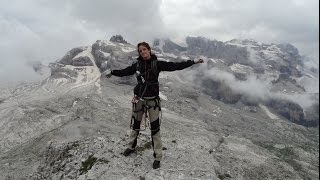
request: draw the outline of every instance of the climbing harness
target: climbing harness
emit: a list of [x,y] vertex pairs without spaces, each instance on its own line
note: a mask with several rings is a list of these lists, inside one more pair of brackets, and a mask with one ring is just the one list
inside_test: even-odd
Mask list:
[[[146,129],[147,126],[149,126],[150,130],[154,131],[159,130],[161,122],[162,114],[160,104],[160,99],[157,95],[157,97],[144,97],[145,95],[149,96],[146,92],[149,87],[153,85],[157,85],[159,86],[158,78],[157,59],[152,57],[150,67],[148,70],[146,63],[144,67],[145,71],[141,71],[142,67],[141,61],[138,61],[136,65],[136,76],[138,83],[137,88],[139,88],[134,96],[131,102],[132,102],[132,106],[133,112],[134,113],[142,112],[142,118],[140,122],[134,118],[138,118],[132,115],[130,126],[131,129],[136,130],[142,131]],[[151,130],[151,125],[150,118],[149,109],[153,108],[154,108],[154,110],[159,107],[159,128]],[[149,75],[152,74],[152,78],[150,81],[150,79]],[[137,105],[139,102],[139,109],[137,109]],[[152,105],[150,105],[151,100],[152,101],[153,101]]]
[[[142,118],[141,120],[139,129],[135,128],[134,127],[134,122],[135,118],[133,115],[131,119],[130,128],[133,130],[142,131],[146,130],[147,125],[150,129],[151,130],[150,118],[149,113],[149,109],[154,108],[154,110],[157,108],[159,108],[159,128],[160,128],[162,116],[161,106],[160,103],[160,98],[158,97],[150,98],[139,98],[139,97],[135,95],[132,100],[131,102],[132,104],[133,113],[141,112],[142,110]],[[156,105],[152,106],[148,105],[149,100],[150,101],[154,101]],[[142,103],[142,107],[139,109],[137,109],[137,104],[138,102]],[[154,131],[159,130],[157,129],[153,130],[151,131]]]

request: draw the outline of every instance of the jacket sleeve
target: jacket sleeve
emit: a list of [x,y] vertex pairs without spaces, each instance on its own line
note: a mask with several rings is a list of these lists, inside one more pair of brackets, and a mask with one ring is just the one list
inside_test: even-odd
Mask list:
[[136,63],[135,63],[132,65],[127,67],[127,68],[120,70],[112,70],[111,73],[112,75],[120,77],[132,75],[136,72]]
[[170,71],[181,70],[189,67],[193,65],[194,63],[195,65],[194,61],[190,60],[186,61],[176,62],[168,62],[162,61],[158,61],[158,67],[159,71]]

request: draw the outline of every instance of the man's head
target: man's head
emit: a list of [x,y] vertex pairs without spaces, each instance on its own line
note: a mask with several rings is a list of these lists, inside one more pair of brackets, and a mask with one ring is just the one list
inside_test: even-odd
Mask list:
[[145,42],[140,42],[140,44],[139,42],[137,46],[138,50],[139,56],[142,57],[143,60],[149,60],[151,57],[151,48],[149,44]]

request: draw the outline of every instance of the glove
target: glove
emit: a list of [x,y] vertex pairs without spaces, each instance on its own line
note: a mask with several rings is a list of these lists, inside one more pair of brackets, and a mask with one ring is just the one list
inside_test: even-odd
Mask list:
[[108,78],[110,78],[112,75],[110,70],[108,70],[104,71],[102,74],[101,72],[101,77],[105,77],[104,76]]
[[111,72],[105,75],[108,79],[109,78],[112,76]]
[[202,63],[205,61],[202,59],[197,59],[199,60],[195,61],[194,60],[195,64]]

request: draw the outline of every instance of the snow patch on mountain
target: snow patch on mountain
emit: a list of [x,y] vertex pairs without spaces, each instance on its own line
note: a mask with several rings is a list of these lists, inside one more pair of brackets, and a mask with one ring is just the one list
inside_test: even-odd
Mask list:
[[104,56],[106,58],[110,56],[112,54],[99,50],[99,52],[101,52]]
[[270,110],[265,106],[261,104],[259,104],[259,107],[263,109],[268,116],[272,119],[280,119],[278,116],[270,112]]
[[[77,71],[78,73],[78,75],[76,79],[75,80],[74,84],[70,89],[78,88],[84,86],[86,86],[92,83],[96,83],[94,84],[100,89],[101,89],[99,83],[97,82],[101,80],[100,79],[101,74],[99,70],[96,65],[92,66],[88,66],[78,69],[80,68],[75,68],[70,66],[66,66],[66,68]],[[88,55],[93,63],[94,63],[93,57],[90,52],[90,56],[88,53]]]
[[136,49],[131,47],[121,47],[123,52],[131,52],[136,51]]
[[236,63],[234,64],[233,64],[230,66],[229,66],[233,72],[239,73],[252,74],[253,74],[253,68],[249,66],[244,65]]

